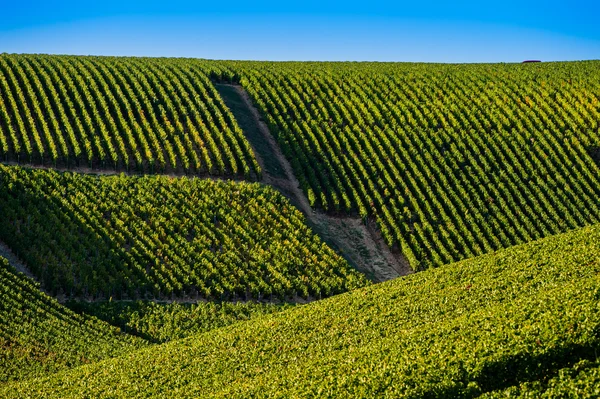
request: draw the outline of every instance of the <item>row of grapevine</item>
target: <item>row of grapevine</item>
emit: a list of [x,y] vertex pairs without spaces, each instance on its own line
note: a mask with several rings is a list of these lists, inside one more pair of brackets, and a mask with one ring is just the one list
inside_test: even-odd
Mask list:
[[281,145],[312,205],[328,211],[358,213],[362,218],[374,217],[388,245],[399,248],[415,269],[437,266],[600,221],[600,205],[594,200],[600,193],[600,170],[588,152],[600,139],[600,99],[596,90],[600,85],[597,61],[536,66],[508,65],[451,66],[415,64],[368,64],[364,65],[326,64],[231,63],[225,66],[241,75],[240,82],[250,94]]
[[208,78],[229,82],[239,81],[250,94],[280,144],[312,206],[333,212],[352,213],[376,221],[387,243],[401,251],[416,270],[436,266],[557,233],[600,220],[600,208],[593,199],[600,193],[599,169],[589,152],[600,147],[600,81],[596,62],[564,63],[537,65],[465,65],[224,62],[184,59],[164,59],[1,55],[0,60],[0,150],[5,161],[106,167],[147,172],[174,171],[199,174],[260,178],[260,168],[247,140]]
[[24,275],[15,271],[4,258],[0,258],[0,356],[2,367],[0,367],[0,384],[14,380],[21,380],[48,375],[58,371],[115,356],[146,346],[147,342],[135,337],[125,335],[118,329],[95,318],[74,313],[41,291],[39,285]]
[[7,398],[35,397],[47,398],[111,396],[117,398],[146,397],[201,398],[208,397],[245,398],[300,397],[369,398],[429,398],[522,397],[598,397],[600,332],[600,224],[418,273],[284,311],[149,348],[119,359],[113,359],[40,379],[0,386],[0,396]]
[[227,326],[237,322],[251,320],[265,315],[287,310],[299,305],[291,303],[278,303],[247,301],[231,302],[227,301],[217,302],[201,301],[194,303],[166,302],[159,302],[139,300],[135,301],[94,301],[76,300],[67,302],[66,306],[78,313],[94,316],[122,329],[126,333],[142,337],[150,342],[161,343],[184,338]]
[[256,184],[164,177],[93,176],[0,166],[0,214],[4,222],[0,229],[0,238],[24,259],[33,273],[49,291],[72,297],[157,297],[186,296],[223,299],[303,296],[308,297],[328,296],[367,284],[366,278],[351,269],[345,261],[326,245],[306,226],[303,216],[274,189]]
[[0,55],[0,155],[3,161],[68,167],[111,168],[118,170],[144,172],[162,172],[259,178],[261,171],[248,142],[230,112],[225,106],[207,77],[202,66],[196,62],[183,60],[128,59],[104,57],[79,57],[28,55]]

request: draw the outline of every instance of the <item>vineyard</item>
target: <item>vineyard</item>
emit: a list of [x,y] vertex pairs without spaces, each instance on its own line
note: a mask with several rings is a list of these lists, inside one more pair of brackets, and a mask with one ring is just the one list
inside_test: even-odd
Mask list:
[[600,224],[575,231],[376,285],[296,308],[139,351],[133,355],[109,360],[56,375],[0,387],[0,396],[7,398],[35,396],[41,398],[88,397],[243,397],[315,396],[346,397],[476,397],[483,394],[493,397],[504,397],[511,392],[534,397],[563,392],[578,392],[591,399],[598,388],[600,364],[594,351],[600,344],[600,259]]
[[75,313],[62,306],[54,299],[42,293],[38,284],[13,269],[4,258],[0,259],[0,385],[5,382],[43,376],[65,369],[120,355],[147,345],[145,341],[134,337],[122,334],[121,330],[91,317]]
[[291,309],[296,305],[288,303],[233,302],[161,303],[141,300],[137,301],[100,301],[96,302],[78,301],[69,301],[65,305],[76,312],[94,316],[111,324],[130,334],[136,335],[154,343],[161,343],[184,338],[215,329],[227,326],[237,322],[250,320],[268,314]]
[[97,168],[154,173],[167,172],[242,177],[260,176],[261,172],[247,140],[199,64],[185,61],[162,62],[157,60],[128,58],[9,55],[0,55],[0,155],[4,161],[42,165]]
[[375,219],[387,243],[403,253],[415,270],[438,266],[562,232],[599,221],[600,170],[592,157],[600,146],[600,85],[599,62],[584,62],[535,65],[431,65],[425,64],[239,63],[226,66],[219,79],[232,79],[233,71],[251,96],[278,140],[312,206],[333,212],[356,214],[365,219]]
[[600,61],[512,64],[455,64],[214,61],[198,59],[28,55],[0,54],[0,398],[136,397],[407,397],[411,398],[600,397]]
[[253,183],[165,177],[94,176],[0,165],[0,216],[3,222],[0,228],[0,238],[25,261],[33,274],[50,293],[71,297],[110,298],[159,298],[184,297],[212,299],[248,299],[302,297],[325,297],[365,285],[368,281],[321,241],[305,224],[302,214],[275,190]]
[[375,221],[388,245],[403,254],[415,270],[438,266],[559,233],[600,221],[600,209],[593,199],[600,194],[598,155],[600,147],[600,108],[598,62],[556,63],[533,65],[457,65],[370,63],[276,63],[134,58],[1,55],[0,60],[0,150],[5,161],[70,168],[97,168],[140,173],[179,173],[261,179],[262,172],[246,137],[210,80],[241,84],[252,98],[291,164],[310,205],[335,214],[353,215]]

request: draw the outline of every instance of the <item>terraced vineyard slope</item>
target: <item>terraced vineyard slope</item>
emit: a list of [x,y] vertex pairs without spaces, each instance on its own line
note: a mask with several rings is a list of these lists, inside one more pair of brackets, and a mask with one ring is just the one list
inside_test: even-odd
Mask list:
[[45,376],[57,371],[120,355],[147,345],[146,341],[122,333],[120,329],[94,318],[77,314],[62,306],[54,299],[41,292],[39,286],[24,275],[15,271],[8,263],[6,259],[0,257],[0,384],[10,381]]
[[600,169],[595,162],[600,144],[600,61],[525,65],[461,65],[338,63],[216,63],[214,78],[226,81],[237,78],[253,99],[282,148],[312,205],[329,211],[357,214],[364,218],[374,218],[388,244],[399,249],[416,270],[444,264],[555,234],[600,221]]
[[120,397],[127,398],[168,396],[174,398],[217,397],[298,397],[302,396],[357,397],[476,397],[483,394],[500,397],[509,392],[536,397],[563,392],[578,392],[591,398],[597,393],[600,341],[600,224],[365,288],[280,313],[238,324],[51,376],[7,385],[0,389],[0,396],[7,398],[34,396],[42,398],[89,397]]
[[254,183],[154,176],[138,177],[124,176],[98,176],[0,165],[0,238],[23,259],[33,274],[50,293],[71,297],[100,298],[158,298],[253,299],[270,298],[292,299],[296,296],[318,298],[335,294],[366,285],[368,281],[325,244],[306,226],[304,216],[280,194],[269,187]]
[[51,164],[55,166],[117,169],[123,171],[185,173],[242,177],[260,176],[260,169],[250,147],[241,130],[197,61],[130,58],[25,55],[0,55],[0,156],[2,160],[39,165]]

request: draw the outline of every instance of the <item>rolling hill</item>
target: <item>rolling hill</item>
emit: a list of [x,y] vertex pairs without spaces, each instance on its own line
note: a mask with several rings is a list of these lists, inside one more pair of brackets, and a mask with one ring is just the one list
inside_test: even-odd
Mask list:
[[475,397],[483,394],[501,397],[504,391],[539,396],[579,386],[582,394],[592,397],[597,391],[600,339],[600,224],[571,232],[365,288],[290,310],[230,326],[43,378],[9,384],[0,389],[1,396],[5,398],[35,396],[42,398],[97,397],[309,397]]
[[92,317],[76,313],[61,305],[53,298],[40,291],[40,286],[8,264],[5,258],[0,259],[0,384],[7,381],[31,378],[47,375],[63,369],[94,362],[105,358],[120,355],[148,345],[145,340],[125,334],[119,329]]
[[466,64],[267,62],[155,58],[62,56],[0,54],[0,250],[26,277],[0,258],[0,398],[158,397],[407,397],[412,398],[599,397],[600,373],[600,61],[522,64]]

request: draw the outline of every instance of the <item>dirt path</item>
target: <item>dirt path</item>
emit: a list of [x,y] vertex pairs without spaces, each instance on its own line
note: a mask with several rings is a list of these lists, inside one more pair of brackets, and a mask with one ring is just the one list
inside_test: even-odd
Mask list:
[[25,265],[12,251],[4,242],[0,241],[0,257],[3,257],[7,259],[10,265],[14,267],[18,271],[35,280],[34,276],[33,276]]
[[391,252],[375,226],[365,226],[360,218],[330,216],[320,211],[312,209],[294,174],[290,164],[283,154],[277,142],[271,134],[249,96],[241,86],[235,85],[226,85],[234,88],[243,100],[247,108],[251,113],[263,139],[268,145],[271,154],[283,168],[284,177],[276,177],[271,174],[263,158],[265,153],[263,148],[262,155],[255,151],[259,163],[263,171],[263,183],[271,185],[276,188],[289,198],[303,213],[314,230],[330,245],[336,249],[358,270],[362,272],[376,282],[381,282],[412,273],[412,269],[402,255]]

